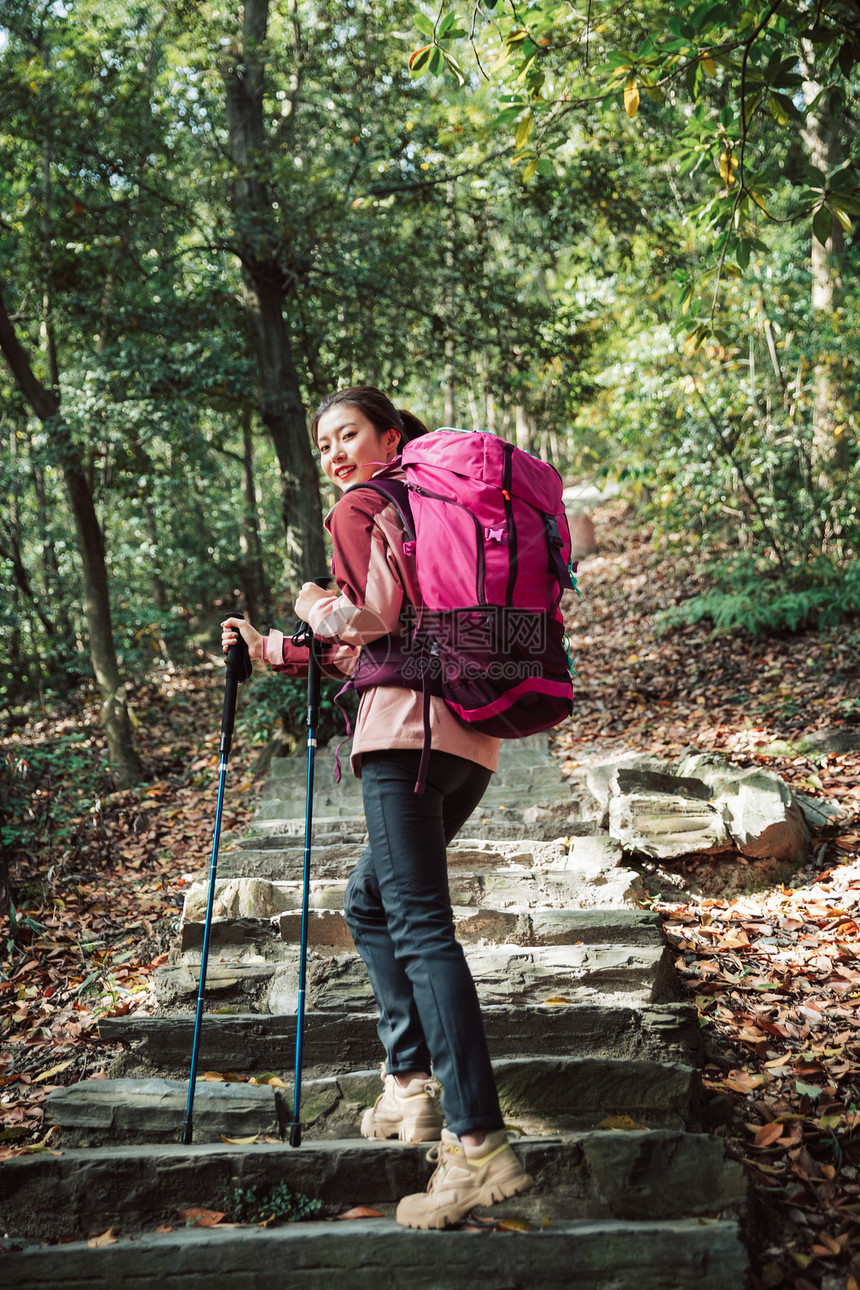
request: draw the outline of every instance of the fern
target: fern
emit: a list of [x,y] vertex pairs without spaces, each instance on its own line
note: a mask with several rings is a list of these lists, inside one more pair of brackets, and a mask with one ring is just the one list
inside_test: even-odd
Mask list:
[[[658,629],[664,631],[683,624],[695,625],[709,619],[716,633],[726,633],[739,628],[758,638],[801,630],[808,627],[832,627],[860,613],[860,568],[856,562],[839,572],[830,569],[806,572],[806,586],[798,577],[796,585],[784,578],[769,580],[747,567],[726,579],[733,587],[712,589],[658,615]],[[823,580],[817,584],[812,579],[817,571]]]

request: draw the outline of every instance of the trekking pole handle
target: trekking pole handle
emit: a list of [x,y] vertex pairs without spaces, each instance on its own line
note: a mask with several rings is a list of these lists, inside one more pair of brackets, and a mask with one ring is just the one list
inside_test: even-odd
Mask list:
[[[308,668],[307,714],[307,727],[314,731],[318,723],[321,688],[321,674],[320,647],[308,623],[300,621],[292,637],[292,643],[305,646],[309,649]],[[326,588],[330,580],[329,575],[312,579],[313,583],[321,588]]]
[[221,761],[226,762],[231,749],[238,685],[249,678],[253,671],[247,644],[237,632],[237,640],[229,647],[226,658],[226,669],[224,703],[222,716],[221,737],[219,752]]

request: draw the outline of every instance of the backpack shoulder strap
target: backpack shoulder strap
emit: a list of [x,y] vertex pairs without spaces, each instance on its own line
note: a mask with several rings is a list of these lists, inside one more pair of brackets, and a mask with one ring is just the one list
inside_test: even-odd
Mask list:
[[398,512],[408,540],[415,541],[415,527],[409,499],[409,487],[404,481],[396,479],[375,479],[353,485],[344,492],[346,493],[361,489],[369,489],[385,497],[394,505]]

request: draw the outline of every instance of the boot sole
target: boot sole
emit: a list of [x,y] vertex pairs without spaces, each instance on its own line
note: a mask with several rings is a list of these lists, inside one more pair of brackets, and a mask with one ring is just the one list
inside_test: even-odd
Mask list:
[[425,1218],[420,1217],[410,1220],[401,1218],[398,1213],[396,1220],[400,1226],[421,1230],[442,1230],[464,1221],[475,1208],[489,1206],[523,1193],[533,1187],[534,1179],[529,1175],[525,1175],[508,1185],[498,1182],[486,1186],[477,1199],[471,1201],[465,1209],[462,1205],[453,1205],[429,1215]]

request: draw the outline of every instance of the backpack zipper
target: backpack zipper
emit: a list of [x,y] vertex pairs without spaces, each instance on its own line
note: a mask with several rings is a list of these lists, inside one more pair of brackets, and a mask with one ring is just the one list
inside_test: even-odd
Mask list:
[[512,481],[512,469],[514,446],[505,442],[503,449],[505,458],[503,472],[502,488],[508,532],[509,558],[509,571],[505,597],[505,603],[508,607],[513,605],[513,595],[517,575],[518,555],[517,535],[514,520],[511,495]]

